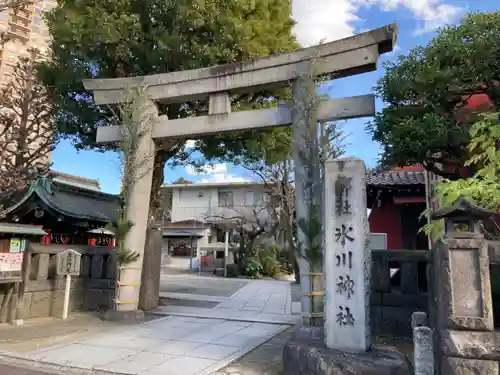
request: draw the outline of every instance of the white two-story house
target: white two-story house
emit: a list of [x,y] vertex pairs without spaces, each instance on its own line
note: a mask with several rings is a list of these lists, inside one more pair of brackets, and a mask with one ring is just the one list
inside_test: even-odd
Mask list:
[[[163,184],[164,195],[169,201],[167,205],[168,209],[162,220],[158,221],[162,228],[164,240],[164,253],[168,255],[169,265],[178,267],[197,266],[200,256],[211,253],[214,260],[223,258],[225,235],[229,228],[236,223],[240,223],[245,226],[256,226],[269,225],[271,218],[269,214],[269,191],[264,183],[254,182],[234,182],[230,183]],[[231,238],[234,232],[230,231],[229,235]]]

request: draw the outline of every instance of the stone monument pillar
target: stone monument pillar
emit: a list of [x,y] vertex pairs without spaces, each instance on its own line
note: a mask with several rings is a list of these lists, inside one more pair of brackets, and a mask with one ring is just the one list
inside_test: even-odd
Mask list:
[[324,329],[314,329],[304,326],[300,327],[283,349],[283,371],[285,375],[412,375],[411,365],[405,355],[393,348],[371,345],[370,312],[371,254],[367,241],[369,233],[366,202],[365,166],[362,160],[355,158],[345,158],[325,162],[325,195],[324,199],[325,235],[324,268],[325,276],[326,296]]
[[370,322],[371,250],[367,245],[369,230],[367,215],[366,180],[366,170],[363,160],[356,158],[345,158],[336,160],[327,161],[325,165],[325,254],[324,261],[326,292],[325,315],[325,326],[326,344],[328,348],[353,351],[366,351],[371,347]]
[[437,304],[437,337],[439,341],[437,351],[437,370],[442,375],[474,375],[478,374],[491,375],[499,373],[499,362],[490,359],[498,358],[496,346],[493,344],[499,340],[493,330],[492,304],[488,253],[487,244],[480,230],[480,220],[490,217],[492,213],[477,207],[461,197],[452,206],[433,213],[432,219],[445,219],[445,234],[436,249],[432,250],[435,282],[434,286]]

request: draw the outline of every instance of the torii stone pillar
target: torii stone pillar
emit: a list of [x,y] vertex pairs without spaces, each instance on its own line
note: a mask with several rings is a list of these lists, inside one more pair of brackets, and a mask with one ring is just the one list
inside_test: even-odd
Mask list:
[[[155,140],[193,137],[232,131],[239,131],[280,126],[289,126],[294,122],[294,143],[301,142],[303,122],[297,121],[292,109],[294,105],[281,105],[275,108],[231,113],[230,95],[238,93],[253,93],[266,89],[286,87],[300,78],[314,60],[314,75],[334,73],[335,79],[376,70],[379,55],[392,51],[396,38],[397,26],[393,24],[348,38],[294,51],[237,63],[192,70],[129,78],[84,80],[84,87],[93,92],[95,104],[99,105],[120,103],[124,101],[126,91],[133,87],[146,87],[149,99],[165,103],[176,103],[199,99],[209,98],[209,112],[208,116],[169,120],[166,116],[159,116],[153,127],[151,138]],[[375,113],[374,95],[352,97],[322,101],[317,108],[316,117],[318,121],[328,121],[371,116]],[[113,143],[120,141],[120,126],[115,126],[98,128],[97,143]],[[135,251],[143,252],[145,236],[138,234],[138,229],[129,235],[137,238],[129,240]],[[297,204],[298,220],[308,213],[301,191],[297,195]],[[146,204],[133,213],[132,221],[143,220],[148,210]],[[147,187],[152,185],[145,182],[144,189],[136,199],[145,199]],[[311,307],[305,303],[302,308],[305,316],[310,315]],[[300,160],[295,160],[295,170],[301,170],[304,166]],[[136,288],[131,300],[138,300],[139,288]],[[138,305],[130,304],[127,309],[133,310]],[[304,293],[308,287],[307,282],[302,287]],[[308,265],[301,261],[302,267],[308,269]],[[137,228],[144,228],[146,224],[142,223]],[[140,278],[140,270],[136,276]]]

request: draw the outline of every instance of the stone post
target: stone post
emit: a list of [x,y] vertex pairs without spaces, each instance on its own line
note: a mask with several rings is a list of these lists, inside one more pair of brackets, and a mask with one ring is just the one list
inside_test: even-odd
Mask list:
[[224,277],[227,277],[227,270],[229,247],[229,231],[227,228],[225,232],[224,251]]
[[153,123],[158,115],[157,106],[151,101],[140,96],[134,105],[133,122],[143,127],[139,131],[143,133],[135,150],[135,167],[134,176],[127,176],[134,180],[129,193],[126,213],[127,219],[131,220],[134,224],[126,236],[125,243],[126,248],[139,253],[141,257],[135,262],[123,266],[120,272],[120,293],[116,308],[118,312],[128,313],[138,311],[139,297],[143,265],[143,261],[149,218],[149,208],[152,184],[155,148],[152,138]]
[[325,259],[325,282],[326,286],[325,323],[326,344],[328,348],[353,351],[367,351],[371,345],[370,318],[371,251],[367,244],[369,233],[366,206],[366,170],[363,161],[357,158],[345,158],[325,162],[325,230],[326,242]]
[[434,360],[433,337],[433,331],[429,327],[423,326],[418,326],[413,329],[414,341],[414,371],[415,375],[434,375]]
[[146,237],[146,241],[143,266],[141,281],[141,286],[140,290],[139,303],[138,308],[144,311],[148,311],[156,309],[159,304],[159,295],[161,272],[161,266],[162,244],[163,240],[162,235],[162,231],[158,228],[148,228],[148,233]]
[[417,311],[412,314],[411,320],[411,324],[412,332],[416,327],[427,326],[428,324],[427,315],[425,312],[421,312]]
[[434,375],[434,358],[433,331],[428,327],[427,314],[424,312],[416,312],[412,314],[411,321],[411,326],[413,334],[414,352],[414,365],[415,375]]
[[492,306],[488,251],[487,244],[480,230],[480,220],[490,217],[492,213],[474,206],[461,196],[452,206],[433,213],[433,220],[444,219],[445,229],[443,238],[432,252],[434,256],[433,261],[437,307],[437,332],[438,344],[436,362],[440,375],[454,375],[499,374],[498,362],[486,359],[494,358],[497,353],[494,343],[497,339],[493,330]]
[[[308,234],[304,232],[300,222],[306,223],[314,220],[321,225],[321,210],[319,204],[319,200],[321,196],[321,184],[317,127],[315,103],[316,99],[316,86],[314,80],[309,77],[304,77],[294,81],[292,87],[293,102],[292,107],[292,121],[293,141],[292,152],[294,167],[296,194],[296,214],[298,226],[298,242],[302,248],[302,254],[307,246],[321,246],[322,242],[321,232],[314,238],[308,238]],[[304,325],[323,327],[323,310],[324,278],[321,261],[317,264],[312,264],[301,255],[298,260],[300,277],[300,285],[302,296],[302,313]]]

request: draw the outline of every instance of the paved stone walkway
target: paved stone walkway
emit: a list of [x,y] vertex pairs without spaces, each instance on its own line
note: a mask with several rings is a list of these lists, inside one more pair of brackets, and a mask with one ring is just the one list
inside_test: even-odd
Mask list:
[[209,374],[224,366],[229,362],[241,356],[287,327],[278,325],[208,319],[177,317],[168,318],[123,330],[122,332],[111,333],[59,347],[38,351],[28,356],[32,359],[57,365],[116,372],[126,374],[151,375],[182,375]]
[[[285,344],[291,337],[295,327],[290,327],[283,331],[255,349],[212,375],[282,375],[282,351]],[[291,291],[292,313],[300,315],[300,301],[301,297],[300,288],[298,284],[290,283]]]
[[214,307],[210,308],[194,308],[190,306],[180,306],[176,305],[162,306],[155,311],[156,314],[211,318],[216,319],[241,320],[254,322],[282,324],[293,324],[297,321],[297,316],[292,316],[292,305],[290,287],[290,283],[282,281],[266,280],[256,280],[248,282],[246,286],[228,297],[218,295],[216,296],[161,292],[160,297],[193,299],[203,301],[211,301],[219,303]]
[[205,275],[199,276],[195,274],[165,274],[161,276],[160,288],[160,292],[169,293],[195,294],[197,295],[229,297],[240,290],[242,288],[249,284],[250,280],[217,278]]
[[249,353],[216,372],[212,375],[278,375],[282,374],[282,349],[293,333],[294,328],[291,327],[280,333],[265,343],[261,345]]
[[[70,372],[76,368],[135,375],[207,375],[216,372],[291,326],[300,317],[291,315],[290,285],[286,282],[266,280],[248,282],[245,287],[228,297],[214,296],[221,299],[219,305],[211,309],[183,306],[165,306],[159,309],[167,309],[159,314],[176,315],[155,320],[136,326],[123,327],[114,331],[28,353],[25,358],[47,364],[45,368],[56,367],[66,369]],[[274,351],[275,359],[281,356],[281,348]],[[182,310],[173,314],[169,311],[176,308]]]
[[0,365],[0,374],[3,375],[53,375],[51,374],[46,372],[42,372],[35,370],[31,369],[27,369],[18,367],[14,367],[6,365]]

